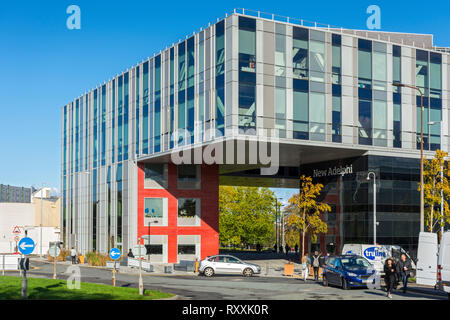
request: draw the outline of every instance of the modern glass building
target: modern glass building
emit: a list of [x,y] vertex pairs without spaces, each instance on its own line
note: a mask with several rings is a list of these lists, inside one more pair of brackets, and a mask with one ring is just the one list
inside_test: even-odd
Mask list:
[[[433,35],[408,34],[351,30],[316,24],[290,18],[239,9],[139,64],[62,107],[62,237],[67,246],[75,246],[82,252],[93,250],[105,252],[114,245],[125,251],[134,246],[141,237],[151,261],[172,262],[185,258],[201,258],[218,252],[218,184],[298,187],[299,174],[308,174],[325,183],[323,196],[333,209],[327,216],[330,231],[316,245],[325,250],[331,242],[338,248],[349,242],[372,242],[372,190],[365,178],[369,170],[376,172],[379,186],[377,211],[379,219],[378,232],[380,243],[400,244],[413,251],[417,243],[419,206],[418,181],[420,137],[420,98],[414,90],[394,88],[393,83],[399,82],[417,86],[424,92],[423,130],[425,155],[431,157],[436,149],[448,150],[448,129],[450,98],[450,50],[433,46]],[[260,175],[259,167],[239,160],[227,150],[226,161],[198,161],[178,166],[171,156],[174,152],[208,148],[223,141],[233,145],[246,141],[268,141],[277,144],[279,171],[272,175]],[[243,155],[250,159],[253,153],[250,147]]]

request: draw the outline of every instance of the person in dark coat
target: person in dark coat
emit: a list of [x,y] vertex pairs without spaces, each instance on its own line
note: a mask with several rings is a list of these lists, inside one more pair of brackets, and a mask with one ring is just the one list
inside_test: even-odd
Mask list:
[[386,285],[387,296],[388,298],[392,298],[392,297],[391,293],[394,288],[396,279],[396,275],[397,271],[394,262],[391,258],[388,258],[385,263],[384,267],[384,271],[385,275],[384,278]]
[[134,258],[134,253],[133,255],[132,249],[129,249],[128,255],[127,256],[131,258]]
[[408,279],[410,276],[410,272],[412,267],[411,265],[411,261],[407,258],[405,254],[402,254],[400,259],[398,263],[397,264],[397,271],[399,276],[402,280],[403,286],[402,291],[403,289],[403,293],[406,293],[407,287]]

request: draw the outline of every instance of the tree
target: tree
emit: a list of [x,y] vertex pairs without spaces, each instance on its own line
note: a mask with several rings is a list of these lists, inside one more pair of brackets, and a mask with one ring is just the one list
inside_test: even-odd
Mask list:
[[323,184],[314,184],[311,177],[307,177],[303,175],[300,179],[301,186],[299,194],[293,195],[289,200],[289,204],[286,210],[288,213],[287,221],[288,233],[297,232],[301,245],[301,255],[305,254],[304,245],[305,234],[309,234],[313,242],[317,241],[317,236],[318,234],[327,232],[327,224],[322,219],[323,214],[331,210],[331,208],[328,204],[316,201],[316,199],[323,187]]
[[[449,154],[441,150],[437,150],[433,159],[430,160],[424,159],[424,200],[425,208],[424,212],[425,216],[424,218],[427,226],[430,232],[434,232],[436,226],[442,227],[441,226],[445,225],[445,222],[450,223],[450,213],[449,206],[447,201],[450,197],[450,191],[449,178],[450,169],[448,165],[445,161],[445,157]],[[443,202],[445,211],[441,212],[441,191],[445,200]],[[443,173],[441,178],[441,169]],[[420,192],[420,183],[418,189]]]
[[238,245],[261,244],[267,244],[271,239],[273,231],[274,219],[275,212],[274,205],[276,199],[274,194],[269,188],[243,187],[221,186],[219,194],[219,235],[221,244],[236,246]]

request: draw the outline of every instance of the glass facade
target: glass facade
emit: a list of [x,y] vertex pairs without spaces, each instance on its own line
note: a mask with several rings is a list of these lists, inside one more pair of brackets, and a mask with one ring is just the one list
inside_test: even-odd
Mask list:
[[[301,174],[312,175],[314,183],[321,182],[324,186],[319,199],[329,204],[332,209],[327,218],[328,231],[326,240],[322,237],[323,251],[329,243],[336,243],[336,253],[341,252],[343,244],[349,243],[373,244],[373,180],[366,180],[369,171],[376,172],[377,182],[377,219],[379,223],[377,227],[377,244],[396,244],[401,246],[415,257],[417,248],[420,220],[419,216],[420,208],[418,186],[420,178],[420,160],[414,159],[374,156],[359,157],[327,162],[317,163],[300,167]],[[346,175],[335,174],[335,168],[345,168]],[[327,174],[321,175],[317,174],[317,170],[325,170]]]
[[[358,144],[361,150],[370,150],[371,146],[396,148],[400,151],[415,152],[420,146],[420,96],[410,105],[406,104],[405,90],[394,87],[390,98],[390,81],[397,82],[407,81],[401,77],[410,73],[407,61],[416,66],[415,83],[424,93],[424,110],[423,129],[425,150],[432,151],[441,147],[441,121],[447,122],[441,110],[446,107],[444,73],[444,53],[422,49],[413,49],[411,57],[402,45],[360,38],[333,30],[317,29],[276,21],[272,22],[248,16],[238,15],[221,20],[137,65],[68,104],[62,110],[62,170],[63,235],[66,241],[77,230],[74,215],[79,211],[80,191],[78,176],[86,171],[91,174],[92,183],[89,187],[89,213],[93,220],[108,216],[107,228],[116,238],[117,243],[124,241],[119,220],[126,216],[127,190],[130,160],[137,161],[147,156],[169,151],[184,144],[201,143],[215,137],[204,133],[208,128],[215,129],[218,135],[230,134],[235,127],[249,135],[260,135],[256,128],[277,129],[281,138],[293,139],[332,143],[339,147]],[[105,231],[105,224],[98,219],[91,230],[95,234],[93,248],[101,250],[100,240]],[[180,171],[181,183],[199,182],[192,168]],[[100,202],[99,194],[107,194],[105,205]],[[415,106],[417,113],[412,115],[404,111]],[[297,141],[300,145],[309,142]]]

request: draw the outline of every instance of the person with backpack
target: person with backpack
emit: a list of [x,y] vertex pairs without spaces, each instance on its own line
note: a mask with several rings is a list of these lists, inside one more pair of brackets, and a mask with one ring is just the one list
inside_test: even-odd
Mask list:
[[74,248],[73,246],[70,252],[71,252],[71,258],[72,264],[76,264],[77,262],[77,253],[75,249]]
[[317,281],[318,281],[319,274],[320,260],[319,260],[321,256],[318,251],[315,251],[313,256],[312,257],[312,263],[314,274],[314,280]]

